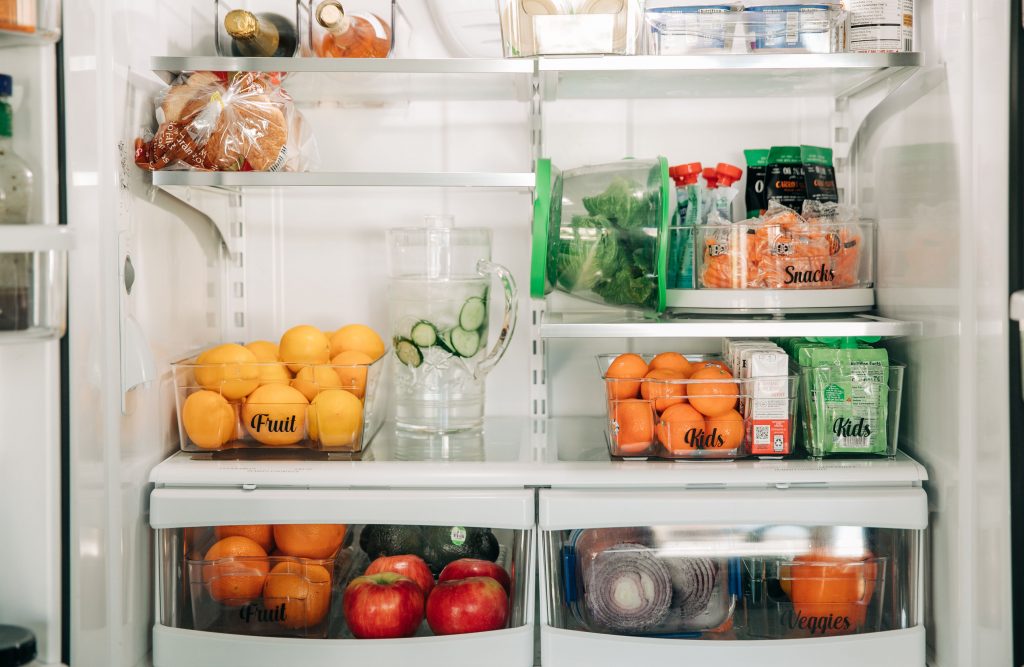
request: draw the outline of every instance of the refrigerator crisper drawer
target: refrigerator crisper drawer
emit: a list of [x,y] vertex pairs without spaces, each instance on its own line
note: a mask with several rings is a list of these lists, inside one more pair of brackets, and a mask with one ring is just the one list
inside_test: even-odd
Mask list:
[[591,665],[652,664],[787,665],[799,664],[862,665],[867,656],[882,665],[924,665],[924,631],[921,623],[922,535],[927,523],[927,499],[921,487],[782,489],[764,488],[636,491],[540,490],[539,495],[539,564],[541,580],[541,638],[544,664],[567,664],[582,657]]
[[[155,531],[156,613],[153,641],[153,666],[220,667],[225,664],[276,665],[297,660],[309,666],[347,664],[400,665],[414,664],[476,665],[485,654],[489,665],[529,666],[534,660],[535,500],[532,490],[269,489],[160,487],[152,492],[150,518]],[[380,558],[412,555],[401,560],[407,578],[391,591],[407,605],[401,623],[382,639],[363,639],[382,622],[370,595],[348,586],[363,574],[394,571],[395,561]],[[493,620],[488,627],[456,627],[458,614],[469,603],[491,612]],[[476,559],[459,565],[476,569],[443,579],[483,576],[456,593],[451,582],[439,583],[446,565],[464,559]]]

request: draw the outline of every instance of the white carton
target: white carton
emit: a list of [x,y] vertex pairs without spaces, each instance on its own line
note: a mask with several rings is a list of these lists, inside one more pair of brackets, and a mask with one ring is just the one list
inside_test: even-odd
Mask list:
[[746,358],[749,381],[749,404],[745,412],[748,429],[748,450],[754,456],[781,456],[792,452],[792,438],[789,407],[790,403],[788,374],[789,370],[789,356],[780,349],[770,350],[752,350]]

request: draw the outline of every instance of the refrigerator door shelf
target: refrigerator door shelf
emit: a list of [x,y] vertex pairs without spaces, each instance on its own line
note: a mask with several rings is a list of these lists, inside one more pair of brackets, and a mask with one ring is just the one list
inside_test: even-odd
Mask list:
[[65,225],[0,225],[0,344],[21,343],[38,340],[51,340],[63,336],[66,326],[67,274],[67,257],[74,244],[74,237]]

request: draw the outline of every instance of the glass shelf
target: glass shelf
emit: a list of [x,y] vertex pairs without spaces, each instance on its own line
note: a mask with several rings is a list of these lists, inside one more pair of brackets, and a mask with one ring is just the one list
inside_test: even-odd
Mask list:
[[152,184],[163,188],[177,186],[212,188],[232,191],[247,188],[288,187],[384,187],[487,188],[530,190],[535,180],[533,173],[438,172],[219,172],[185,171],[163,170],[152,173]]
[[921,322],[903,321],[871,315],[831,316],[809,316],[774,318],[680,316],[664,315],[656,320],[646,319],[641,314],[617,313],[589,313],[585,312],[561,313],[547,312],[541,323],[541,338],[656,338],[783,337],[813,336],[834,337],[859,336],[899,337],[923,335],[923,326]]
[[922,64],[921,53],[873,54],[777,54],[764,54],[540,58],[537,65],[544,99],[723,98],[797,97],[816,96],[838,97],[850,95],[889,78],[903,75]]

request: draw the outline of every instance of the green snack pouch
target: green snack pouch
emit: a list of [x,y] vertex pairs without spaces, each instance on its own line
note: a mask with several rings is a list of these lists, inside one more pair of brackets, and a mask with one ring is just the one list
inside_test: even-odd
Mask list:
[[840,348],[821,347],[803,349],[810,367],[811,397],[811,438],[810,447],[812,454],[823,456],[838,454],[885,454],[887,450],[886,426],[888,409],[889,362],[887,350],[879,348],[844,347]]
[[778,146],[770,148],[765,182],[766,198],[768,202],[776,201],[782,205],[797,211],[801,211],[804,201],[807,197],[806,180],[802,155],[802,150],[800,146]]
[[833,165],[833,149],[803,145],[801,149],[801,158],[803,165],[805,180],[806,199],[821,202],[838,202],[838,195],[835,172]]
[[756,218],[764,214],[768,207],[766,181],[766,175],[769,158],[769,149],[750,149],[744,151],[747,164],[747,176],[745,194],[745,200],[747,212],[747,219]]

